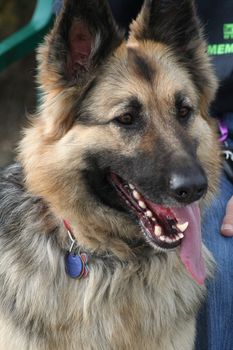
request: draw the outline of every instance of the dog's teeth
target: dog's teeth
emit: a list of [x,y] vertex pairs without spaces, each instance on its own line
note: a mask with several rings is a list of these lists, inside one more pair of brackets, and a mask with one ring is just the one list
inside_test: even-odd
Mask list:
[[154,228],[154,232],[157,237],[160,237],[162,233],[162,230],[160,226],[156,225]]
[[146,205],[143,201],[139,201],[138,203],[141,208],[146,209]]
[[185,232],[189,225],[189,224],[190,223],[186,222],[182,224],[177,224],[176,227],[177,227],[179,231],[184,232]]
[[152,220],[154,223],[156,221],[154,217],[153,216]]
[[165,242],[170,243],[172,243],[173,242],[172,238],[168,237],[165,236]]
[[146,211],[146,216],[151,218],[153,215],[151,211],[149,210]]
[[177,234],[174,239],[174,242],[176,242],[180,240],[181,239],[178,234]]
[[184,238],[184,234],[183,233],[179,233],[178,235],[179,239],[180,239]]
[[140,200],[140,195],[135,189],[133,192],[133,195],[136,200]]
[[134,187],[133,185],[129,183],[129,186],[131,190],[134,190],[135,189],[135,185]]
[[160,236],[160,240],[163,241],[165,241],[166,236],[165,238],[165,236]]

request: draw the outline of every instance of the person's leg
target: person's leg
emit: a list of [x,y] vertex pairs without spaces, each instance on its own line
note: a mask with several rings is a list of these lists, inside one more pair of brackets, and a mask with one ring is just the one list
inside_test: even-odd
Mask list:
[[233,238],[226,238],[220,234],[220,228],[225,212],[226,204],[233,194],[233,184],[223,175],[221,179],[220,189],[219,193],[204,215],[202,227],[203,239],[206,245],[214,256],[217,264],[217,270],[214,279],[208,283],[208,293],[206,302],[203,306],[200,313],[197,324],[197,331],[196,350],[233,350],[233,334],[232,330],[233,322]]

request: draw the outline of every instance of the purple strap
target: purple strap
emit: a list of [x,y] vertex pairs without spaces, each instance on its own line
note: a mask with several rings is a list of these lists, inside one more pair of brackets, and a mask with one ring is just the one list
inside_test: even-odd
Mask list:
[[218,124],[219,124],[219,128],[221,136],[219,137],[219,141],[223,143],[225,140],[226,142],[227,136],[228,138],[228,133],[229,133],[227,125],[225,124],[223,120],[220,120]]

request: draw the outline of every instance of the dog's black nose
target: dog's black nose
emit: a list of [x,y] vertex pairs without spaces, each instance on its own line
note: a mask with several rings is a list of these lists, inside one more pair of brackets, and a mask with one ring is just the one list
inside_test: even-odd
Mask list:
[[202,197],[206,193],[208,185],[206,176],[204,172],[201,167],[197,165],[193,165],[193,166],[178,170],[170,176],[170,190],[171,196],[181,203],[185,203],[187,204],[196,201]]

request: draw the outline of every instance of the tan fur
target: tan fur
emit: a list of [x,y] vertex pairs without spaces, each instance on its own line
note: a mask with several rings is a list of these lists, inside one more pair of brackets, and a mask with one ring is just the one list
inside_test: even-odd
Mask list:
[[[155,257],[142,263],[135,260],[125,265],[119,264],[114,274],[104,272],[102,263],[97,263],[87,280],[77,281],[70,281],[66,279],[58,282],[59,290],[56,294],[49,296],[46,283],[41,276],[37,283],[39,287],[33,298],[33,304],[28,317],[43,310],[45,302],[48,310],[48,326],[51,327],[51,341],[44,343],[42,337],[41,344],[32,341],[30,347],[26,346],[27,342],[22,333],[17,332],[6,319],[0,319],[0,349],[39,350],[85,350],[108,349],[116,350],[120,349],[125,350],[133,349],[140,350],[143,346],[145,350],[159,349],[164,350],[184,350],[193,349],[192,341],[195,331],[194,315],[199,305],[196,298],[201,296],[203,288],[198,287],[196,283],[190,280],[175,253],[171,253],[167,259]],[[28,293],[33,292],[34,286],[29,286]],[[104,329],[100,328],[102,322],[107,325]],[[49,312],[54,304],[53,312]],[[176,291],[176,296],[174,299],[174,291]],[[65,288],[61,286],[65,283]]]
[[[124,220],[125,225],[115,214],[106,216],[100,207],[96,207],[92,200],[88,207],[84,207],[88,195],[82,187],[77,193],[71,185],[72,181],[79,182],[78,174],[73,178],[73,169],[81,169],[85,166],[82,159],[83,152],[89,149],[103,149],[102,139],[106,149],[118,150],[119,154],[130,155],[141,150],[147,151],[159,135],[163,135],[173,152],[180,152],[179,136],[174,129],[167,127],[168,123],[169,109],[173,92],[180,87],[188,90],[193,103],[198,104],[198,98],[196,92],[189,79],[187,74],[177,63],[175,58],[164,45],[146,42],[140,44],[153,62],[158,62],[155,81],[153,87],[132,75],[127,65],[127,49],[123,46],[116,51],[103,72],[98,89],[89,99],[87,108],[92,114],[92,104],[98,111],[97,118],[102,121],[111,119],[111,114],[116,113],[112,103],[116,101],[123,101],[130,93],[138,96],[148,107],[147,114],[153,116],[150,127],[143,137],[135,137],[132,141],[124,140],[115,128],[111,126],[96,126],[74,125],[64,136],[57,140],[57,132],[51,137],[52,130],[56,130],[54,123],[61,119],[61,124],[68,113],[68,124],[70,103],[77,93],[74,88],[66,89],[62,95],[58,94],[53,99],[49,94],[45,96],[44,103],[40,115],[40,122],[37,119],[32,128],[28,129],[20,147],[20,159],[24,165],[28,188],[34,193],[44,196],[60,217],[65,217],[71,221],[76,232],[84,232],[77,237],[80,243],[96,249],[96,244],[104,244],[105,237],[109,238],[108,230],[104,229],[109,226],[117,241],[119,236],[130,236],[131,223]],[[209,184],[210,188],[209,195],[213,192],[216,186],[216,174],[219,168],[218,158],[219,150],[213,134],[213,127],[209,117],[206,121],[198,114],[190,132],[194,134],[200,142],[200,160],[205,166],[206,171],[210,179]],[[111,76],[118,76],[119,88],[111,81]],[[86,227],[94,227],[93,234],[88,234]],[[106,97],[114,89],[114,100]],[[98,237],[93,237],[94,232],[98,232]],[[116,242],[116,246],[122,246],[120,242]],[[161,80],[165,84],[157,84]],[[117,251],[119,247],[111,248]],[[124,89],[121,88],[124,80]],[[61,126],[61,131],[66,129]]]
[[[50,269],[45,273],[42,268],[27,280],[21,270],[12,275],[8,288],[14,288],[14,280],[22,281],[21,306],[30,319],[43,318],[48,326],[49,337],[31,338],[16,329],[7,316],[0,315],[0,350],[142,350],[192,350],[194,345],[196,313],[205,292],[205,286],[199,286],[191,279],[180,260],[176,250],[165,254],[155,250],[147,256],[141,256],[139,251],[128,246],[126,239],[136,240],[143,237],[141,229],[128,215],[100,204],[89,192],[82,177],[82,171],[87,167],[85,155],[88,151],[117,152],[119,156],[136,157],[138,153],[152,154],[159,139],[163,141],[174,156],[180,158],[187,156],[181,141],[195,139],[198,145],[197,156],[208,177],[209,189],[205,201],[209,200],[216,190],[219,170],[219,150],[217,145],[215,125],[207,114],[207,108],[215,93],[216,83],[204,51],[204,43],[200,46],[198,54],[210,77],[211,84],[200,94],[188,71],[180,62],[172,48],[163,43],[141,38],[145,17],[145,8],[132,25],[129,41],[124,41],[107,57],[97,70],[90,70],[81,85],[68,83],[61,75],[59,66],[49,55],[61,18],[57,22],[53,30],[39,50],[38,56],[39,68],[38,82],[43,88],[43,98],[37,114],[31,121],[31,126],[24,131],[24,136],[19,146],[19,160],[23,166],[27,191],[33,195],[41,197],[48,206],[46,215],[38,215],[42,235],[46,235],[51,227],[58,227],[57,235],[62,249],[66,247],[67,234],[62,224],[63,217],[70,222],[79,245],[94,254],[107,254],[115,259],[113,270],[99,257],[91,264],[88,279],[72,280],[65,274],[63,258],[47,244],[44,254],[48,257]],[[143,133],[139,133],[130,138],[124,136],[114,124],[109,122],[114,117],[127,111],[124,101],[131,96],[136,96],[144,106],[143,112],[147,119],[147,126]],[[182,128],[173,119],[174,94],[180,90],[184,90],[195,109],[195,119],[190,127]],[[153,79],[149,82],[141,78],[132,59],[134,54],[143,56],[153,72]],[[97,78],[97,84],[79,107],[77,102],[90,80]],[[75,122],[76,111],[92,116],[94,124]],[[212,273],[212,260],[209,253],[203,248],[208,274]],[[96,38],[95,51],[99,44]]]

